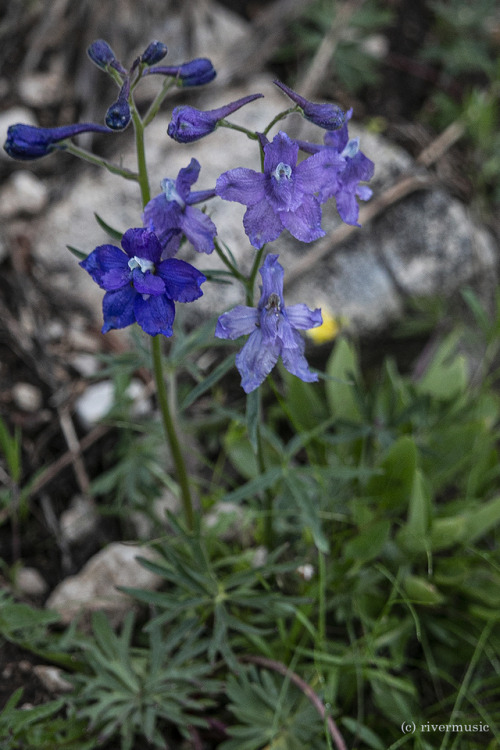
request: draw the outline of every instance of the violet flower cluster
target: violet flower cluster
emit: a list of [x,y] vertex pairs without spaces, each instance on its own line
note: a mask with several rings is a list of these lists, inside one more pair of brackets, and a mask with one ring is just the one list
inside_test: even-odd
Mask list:
[[[122,235],[121,248],[113,244],[98,245],[80,264],[103,290],[103,332],[137,323],[149,336],[172,336],[176,302],[193,302],[201,296],[206,277],[191,264],[176,257],[185,239],[199,253],[223,252],[217,243],[217,228],[206,211],[206,202],[216,198],[246,205],[243,225],[251,245],[259,251],[257,258],[264,257],[260,271],[262,280],[261,297],[256,307],[239,305],[219,316],[214,336],[232,340],[245,335],[249,337],[235,359],[246,394],[259,387],[280,358],[287,371],[307,382],[315,382],[319,376],[309,369],[304,353],[305,343],[299,332],[322,325],[321,311],[298,303],[287,308],[283,296],[284,270],[276,254],[263,255],[266,244],[275,241],[285,230],[301,242],[310,243],[323,236],[322,205],[334,198],[339,216],[345,223],[358,226],[359,212],[358,199],[369,200],[372,191],[365,184],[373,176],[373,163],[361,152],[358,139],[349,139],[348,123],[353,115],[332,104],[311,102],[279,81],[273,82],[292,101],[292,106],[275,118],[274,123],[295,111],[325,131],[322,144],[292,139],[282,129],[270,140],[265,133],[254,133],[238,127],[259,145],[262,170],[237,167],[221,174],[211,189],[192,190],[202,169],[195,158],[174,177],[165,177],[161,182],[161,192],[150,200],[144,199],[143,226],[129,229]],[[153,41],[127,70],[104,40],[97,40],[87,49],[90,60],[113,78],[120,91],[105,113],[104,124],[78,123],[46,129],[17,123],[9,128],[4,150],[15,159],[32,160],[46,156],[56,149],[70,148],[72,138],[84,132],[108,133],[124,130],[132,120],[136,128],[139,116],[132,93],[142,77],[154,75],[170,79],[172,85],[187,87],[207,84],[217,75],[209,59],[199,58],[180,65],[159,65],[168,52],[162,42]],[[209,135],[220,127],[232,127],[226,118],[263,96],[258,92],[208,111],[185,105],[174,107],[167,133],[177,143],[191,143]]]

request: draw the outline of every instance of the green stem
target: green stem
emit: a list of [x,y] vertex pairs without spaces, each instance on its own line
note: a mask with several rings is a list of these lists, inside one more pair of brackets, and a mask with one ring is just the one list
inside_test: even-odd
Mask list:
[[[180,488],[184,513],[187,527],[192,531],[194,522],[193,506],[191,496],[187,471],[173,418],[171,413],[163,371],[161,348],[161,339],[158,335],[151,337],[152,347],[153,368],[157,391],[157,396],[166,437],[170,448],[176,471],[177,478]],[[145,154],[144,131],[144,124],[131,97],[131,111],[135,134],[138,170],[138,180],[140,185],[143,209],[150,199],[150,191]]]
[[168,79],[164,81],[162,88],[154,100],[146,113],[143,118],[143,128],[147,127],[157,114],[159,110],[161,105],[167,94],[174,85],[174,80]]
[[139,182],[139,174],[126,168],[120,167],[107,160],[97,156],[90,152],[77,146],[73,143],[64,144],[64,150],[83,160],[106,169],[111,173],[133,181]]
[[259,267],[261,263],[262,257],[265,250],[265,245],[263,245],[257,253],[255,257],[253,265],[248,279],[247,286],[246,300],[248,305],[253,306],[253,301],[255,281]]
[[236,125],[227,121],[223,119],[218,122],[218,127],[224,127],[238,131],[244,133],[249,139],[254,140],[258,140],[258,137],[256,133],[242,126]]
[[290,114],[301,111],[300,107],[297,105],[289,108],[276,115],[273,119],[268,125],[263,132],[265,136],[272,128],[275,124],[286,117]]
[[319,600],[318,623],[318,636],[319,648],[321,648],[325,642],[326,636],[326,575],[325,554],[318,549],[318,563],[319,585]]
[[151,338],[152,346],[153,366],[158,400],[164,428],[176,469],[177,479],[180,487],[184,513],[187,526],[192,531],[194,521],[193,508],[190,491],[187,471],[169,405],[166,387],[163,372],[161,349],[161,339],[158,335]]
[[217,254],[222,261],[231,272],[235,278],[241,282],[246,285],[247,279],[227,257],[216,239],[214,239],[214,246]]
[[131,112],[135,135],[137,157],[138,173],[138,179],[141,191],[142,204],[143,209],[150,199],[150,191],[145,152],[144,131],[144,124],[140,117],[132,100],[131,105]]

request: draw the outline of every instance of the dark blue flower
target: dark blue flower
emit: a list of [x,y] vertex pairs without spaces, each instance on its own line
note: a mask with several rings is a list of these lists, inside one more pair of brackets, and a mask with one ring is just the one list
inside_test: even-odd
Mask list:
[[288,95],[301,109],[305,118],[315,124],[324,129],[331,130],[336,130],[344,125],[345,115],[341,108],[334,104],[324,103],[319,104],[311,102],[298,94],[281,82],[277,80],[273,82]]
[[13,158],[20,160],[34,160],[48,155],[56,148],[64,148],[63,141],[85,132],[91,132],[108,133],[112,132],[109,128],[93,123],[81,123],[51,128],[43,128],[20,123],[9,126],[7,134],[7,139],[4,145],[4,150]]
[[332,180],[321,189],[319,198],[323,203],[331,197],[335,197],[337,209],[341,219],[347,224],[358,226],[359,207],[356,199],[367,200],[372,196],[372,191],[368,186],[358,184],[372,179],[374,172],[374,163],[359,150],[359,138],[349,139],[347,122],[352,118],[352,108],[346,114],[346,121],[343,127],[336,131],[327,132],[324,137],[324,146],[302,141],[298,141],[301,150],[314,154],[328,152],[338,155],[344,159],[344,168],[332,175]]
[[103,299],[103,333],[113,329],[124,328],[136,322],[150,336],[160,334],[171,337],[175,311],[174,301],[189,302],[202,296],[200,286],[207,278],[191,265],[178,259],[161,260],[161,244],[154,233],[142,228],[133,228],[126,231],[121,242],[123,251],[116,246],[107,244],[98,247],[80,264],[106,293]]
[[157,74],[175,77],[177,82],[184,87],[189,87],[203,85],[213,80],[216,76],[216,72],[210,60],[206,58],[198,58],[177,66],[163,66],[153,67],[144,71],[144,75]]
[[254,94],[242,98],[222,107],[213,110],[203,111],[187,105],[176,107],[172,113],[172,117],[167,130],[169,136],[179,143],[190,143],[200,139],[213,132],[216,128],[219,122],[246,104],[258,98],[262,98],[262,94]]
[[260,173],[247,168],[236,168],[222,174],[216,182],[216,193],[224,199],[241,203],[248,207],[244,217],[244,227],[252,245],[260,249],[265,243],[275,240],[285,228],[295,237],[304,242],[311,242],[325,234],[321,227],[321,206],[314,193],[321,193],[332,181],[336,172],[344,166],[344,159],[332,151],[325,149],[297,164],[299,146],[285,133],[280,131],[271,142],[264,145],[264,172]]
[[143,220],[146,227],[157,235],[162,246],[163,252],[162,257],[172,257],[178,251],[183,234],[198,252],[212,253],[214,246],[214,238],[217,233],[216,227],[209,217],[199,209],[194,208],[192,204],[202,202],[215,196],[215,190],[191,191],[191,187],[197,179],[200,171],[200,164],[196,159],[192,159],[188,167],[181,169],[176,180],[165,178],[161,183],[163,192],[154,198],[145,206]]
[[119,93],[118,99],[108,108],[105,119],[106,125],[113,130],[122,130],[126,128],[131,119],[131,113],[128,98],[130,91],[130,78],[127,77],[122,86]]
[[314,382],[318,380],[318,375],[310,371],[304,354],[305,344],[298,329],[306,330],[322,325],[321,309],[311,310],[304,304],[297,304],[286,308],[283,299],[283,269],[278,260],[279,255],[268,255],[260,271],[262,279],[262,293],[257,308],[245,306],[238,306],[220,316],[218,320],[215,333],[215,337],[233,340],[243,335],[249,335],[248,340],[236,357],[236,365],[242,378],[241,384],[246,393],[250,393],[261,384],[274,367],[280,356],[285,367],[290,373],[307,382]]

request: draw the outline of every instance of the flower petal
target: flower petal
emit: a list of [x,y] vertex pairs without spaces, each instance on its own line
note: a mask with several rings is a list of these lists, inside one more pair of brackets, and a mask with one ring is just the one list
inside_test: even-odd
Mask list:
[[247,394],[257,388],[264,380],[274,367],[278,359],[280,351],[280,344],[279,340],[265,342],[261,330],[257,328],[249,337],[246,343],[242,349],[236,356],[235,362],[242,378],[241,385]]
[[280,307],[284,308],[283,291],[283,287],[284,271],[282,265],[278,262],[279,254],[270,254],[267,255],[261,268],[260,273],[262,280],[262,291],[259,303],[259,310],[262,310],[268,303],[270,295],[274,294],[278,295],[280,302]]
[[264,171],[267,176],[275,171],[276,167],[281,163],[286,164],[293,168],[297,162],[298,152],[299,148],[297,143],[291,139],[286,133],[281,131],[273,138],[272,142],[266,145],[264,149]]
[[239,305],[219,317],[215,331],[215,336],[219,338],[230,339],[232,340],[244,335],[250,334],[255,331],[259,318],[257,309],[252,307]]
[[281,351],[281,355],[284,366],[290,373],[298,377],[305,382],[314,382],[318,381],[318,375],[310,371],[307,361],[303,353],[304,349],[304,342],[300,335],[297,331],[293,331],[295,342],[295,347],[283,347]]
[[259,249],[266,243],[275,240],[280,235],[283,230],[283,226],[279,214],[275,213],[272,207],[265,199],[258,203],[249,207],[245,213],[243,220],[244,229],[252,245]]
[[79,265],[87,271],[95,282],[102,288],[108,291],[117,290],[128,284],[130,280],[130,270],[128,266],[128,258],[121,249],[113,245],[107,244],[98,247],[87,256]]
[[145,273],[139,268],[135,268],[132,272],[133,285],[137,292],[141,294],[157,295],[165,293],[165,281],[159,276],[154,274],[149,271]]
[[296,239],[305,242],[311,242],[326,235],[321,226],[321,208],[317,199],[312,195],[304,195],[302,203],[295,211],[280,212],[280,218],[283,225]]
[[135,315],[137,322],[146,333],[152,336],[159,334],[170,336],[172,335],[172,326],[175,315],[175,307],[173,302],[165,295],[151,296],[146,299],[141,295],[137,295],[134,304]]
[[286,315],[292,327],[296,329],[301,329],[305,330],[319,326],[322,324],[322,318],[321,309],[318,308],[314,310],[309,309],[304,303],[297,303],[286,308]]
[[248,168],[242,167],[230,170],[220,175],[216,183],[216,194],[225,200],[238,202],[244,205],[251,206],[257,203],[263,199],[265,195],[265,175]]
[[186,201],[190,191],[191,186],[197,181],[201,167],[199,163],[196,159],[192,158],[188,166],[180,169],[175,185],[178,192],[184,201]]
[[150,260],[154,263],[158,263],[160,259],[162,250],[159,240],[154,232],[144,228],[131,228],[125,232],[122,238],[122,247],[130,258],[136,256],[143,259]]
[[134,301],[138,295],[131,285],[127,285],[121,289],[113,291],[106,292],[103,299],[103,312],[104,324],[101,331],[105,333],[112,329],[118,329],[126,327],[134,323],[136,319],[134,311]]
[[157,273],[165,281],[166,293],[171,299],[182,302],[190,302],[200,297],[203,293],[200,288],[201,284],[206,281],[206,277],[192,265],[184,261],[174,258],[163,260],[157,267]]
[[215,225],[210,218],[200,210],[190,206],[186,206],[181,218],[180,226],[185,235],[195,249],[199,252],[211,253],[214,249],[214,238],[217,234],[217,230]]
[[298,189],[304,194],[308,194],[317,193],[327,189],[332,183],[335,183],[337,176],[346,166],[346,160],[332,149],[324,148],[321,151],[305,159],[297,166],[295,178]]

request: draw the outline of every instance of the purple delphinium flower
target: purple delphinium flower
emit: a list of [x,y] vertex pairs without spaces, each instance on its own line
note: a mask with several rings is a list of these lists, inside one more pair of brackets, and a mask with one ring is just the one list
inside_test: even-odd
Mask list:
[[85,132],[110,133],[114,131],[102,125],[91,123],[81,123],[51,128],[45,128],[20,123],[9,126],[7,133],[7,139],[4,145],[4,150],[13,158],[20,160],[34,160],[49,155],[55,148],[64,148],[63,141]]
[[174,108],[167,132],[169,136],[179,143],[190,143],[200,139],[213,132],[216,128],[219,122],[246,104],[254,100],[263,96],[262,94],[254,94],[242,98],[219,108],[207,111],[203,111],[187,105]]
[[216,76],[216,72],[210,60],[206,58],[198,58],[177,66],[159,66],[150,68],[144,71],[144,75],[159,74],[174,77],[179,84],[184,87],[189,87],[203,85],[213,80]]
[[305,118],[315,124],[324,129],[331,130],[339,129],[344,124],[345,118],[345,114],[339,106],[328,103],[322,103],[320,104],[311,102],[298,94],[287,86],[279,81],[275,80],[274,83],[290,97],[301,109]]
[[100,68],[104,70],[110,65],[124,75],[126,72],[123,66],[117,59],[112,49],[107,42],[101,39],[98,39],[91,44],[87,49],[87,53],[91,60]]
[[367,185],[359,185],[360,181],[368,181],[374,176],[374,163],[359,150],[359,138],[349,139],[347,122],[352,118],[352,108],[346,114],[346,121],[341,129],[327,132],[324,137],[324,145],[318,145],[303,141],[298,141],[300,149],[308,153],[315,154],[328,151],[343,158],[345,162],[344,168],[332,175],[332,180],[321,189],[319,195],[320,202],[324,202],[331,197],[335,197],[337,210],[341,219],[347,224],[358,226],[359,208],[356,198],[367,201],[372,195],[372,191]]
[[274,367],[280,356],[285,367],[289,372],[306,382],[314,382],[318,380],[318,375],[310,371],[304,354],[305,344],[298,330],[305,330],[322,325],[321,309],[311,310],[304,304],[296,304],[285,308],[283,297],[283,269],[278,260],[279,255],[268,255],[260,271],[262,279],[262,292],[257,308],[245,306],[238,306],[219,317],[215,332],[215,337],[233,340],[243,335],[251,334],[242,349],[236,356],[236,365],[242,378],[241,384],[246,393],[253,391],[261,384]]
[[344,158],[331,150],[325,149],[297,164],[299,146],[281,130],[271,141],[264,144],[264,173],[241,167],[227,171],[218,178],[216,185],[216,194],[226,200],[239,202],[247,206],[243,221],[245,230],[253,246],[259,249],[266,243],[275,240],[285,228],[295,237],[304,242],[310,242],[324,236],[321,224],[321,212],[320,201],[314,194],[323,192],[334,179],[337,171],[344,168]]
[[142,228],[131,228],[122,236],[122,249],[110,244],[99,246],[80,264],[106,293],[103,299],[103,323],[102,332],[126,327],[136,322],[150,336],[160,334],[171,337],[175,311],[174,301],[189,302],[202,296],[200,286],[207,278],[191,265],[178,259],[161,260],[161,244],[154,233]]
[[143,217],[144,225],[150,230],[155,232],[162,246],[162,257],[172,257],[178,251],[183,234],[198,252],[212,253],[214,246],[214,238],[217,233],[216,227],[209,217],[199,209],[194,208],[192,204],[202,202],[215,196],[215,190],[190,191],[191,187],[197,179],[200,171],[200,164],[196,159],[192,159],[188,167],[180,169],[176,180],[165,178],[161,183],[163,192],[149,201],[144,210]]

